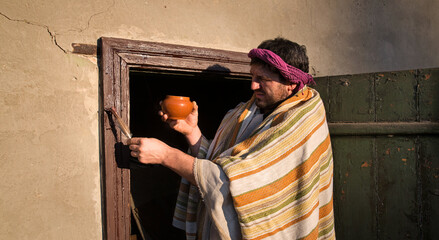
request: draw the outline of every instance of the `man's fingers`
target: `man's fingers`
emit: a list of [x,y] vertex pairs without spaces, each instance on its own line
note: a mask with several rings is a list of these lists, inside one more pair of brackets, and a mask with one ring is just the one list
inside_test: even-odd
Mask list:
[[136,145],[140,145],[141,141],[141,138],[132,138],[128,140],[128,144],[130,145],[134,145],[132,144]]
[[162,111],[161,110],[158,112],[159,116],[161,116],[162,121],[166,122],[168,118],[168,115]]
[[138,157],[139,156],[139,152],[135,151],[131,151],[131,153],[130,153],[132,157]]
[[130,154],[132,157],[136,157],[136,159],[139,155],[139,151],[140,145],[139,147],[140,142],[140,138],[132,138],[128,140],[129,148],[131,150]]
[[133,151],[139,151],[139,147],[140,149],[139,145],[137,145],[131,144],[130,146],[129,144],[129,149]]
[[191,102],[193,103],[193,108],[192,112],[198,111],[198,106],[196,102],[195,101]]

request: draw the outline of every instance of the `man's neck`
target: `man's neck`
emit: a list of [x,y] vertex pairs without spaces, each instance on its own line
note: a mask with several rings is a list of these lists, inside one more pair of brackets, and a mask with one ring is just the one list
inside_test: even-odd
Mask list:
[[286,100],[293,96],[294,95],[291,95],[286,98],[280,101],[279,101],[272,105],[266,108],[262,109],[260,109],[261,113],[263,113],[263,117],[264,119],[268,116],[280,105]]
[[296,92],[295,92],[284,99],[280,101],[279,101],[272,105],[266,108],[262,109],[260,109],[260,112],[264,114],[263,115],[264,119],[269,115],[280,105],[286,100],[294,96],[295,95],[300,93],[303,92],[306,87],[305,87],[300,90]]

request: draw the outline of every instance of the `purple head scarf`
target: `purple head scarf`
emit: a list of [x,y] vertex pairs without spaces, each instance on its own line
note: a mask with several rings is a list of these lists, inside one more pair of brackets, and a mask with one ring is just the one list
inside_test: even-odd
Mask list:
[[253,58],[258,58],[279,70],[279,71],[284,78],[290,82],[298,85],[295,90],[296,92],[303,88],[306,85],[311,84],[315,84],[312,75],[304,72],[299,69],[288,64],[280,57],[272,51],[265,49],[260,49],[256,48],[251,50],[248,54],[248,57]]

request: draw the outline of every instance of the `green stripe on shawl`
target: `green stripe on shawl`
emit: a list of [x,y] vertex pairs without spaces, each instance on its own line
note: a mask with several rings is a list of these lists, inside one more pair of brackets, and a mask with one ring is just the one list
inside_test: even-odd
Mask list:
[[320,228],[319,230],[319,234],[318,236],[320,237],[325,235],[333,231],[334,229],[334,223],[332,223],[332,224],[325,228],[321,230]]
[[331,159],[326,160],[326,161],[320,168],[321,173],[322,172],[327,169],[330,165],[331,161],[328,161]]

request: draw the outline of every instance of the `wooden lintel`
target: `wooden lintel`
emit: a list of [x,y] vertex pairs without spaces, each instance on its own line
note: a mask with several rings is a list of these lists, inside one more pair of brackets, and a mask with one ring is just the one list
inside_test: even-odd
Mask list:
[[86,55],[91,55],[96,56],[97,54],[97,45],[90,44],[76,43],[72,43],[73,50],[72,53]]

